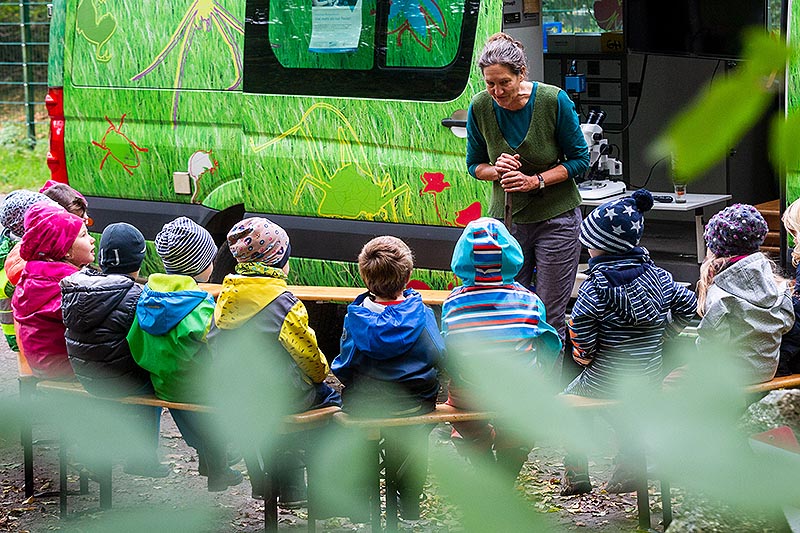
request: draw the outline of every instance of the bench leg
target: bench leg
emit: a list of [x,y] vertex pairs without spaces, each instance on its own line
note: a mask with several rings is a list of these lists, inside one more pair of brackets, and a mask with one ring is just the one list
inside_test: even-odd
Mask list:
[[[24,468],[24,486],[26,499],[34,495],[33,464],[33,442],[31,417],[32,413],[28,413],[22,420],[20,425],[21,439],[21,444],[23,448]],[[21,405],[30,406],[35,388],[35,382],[27,379],[20,379],[18,383]]]
[[666,531],[672,520],[671,491],[669,482],[663,479],[660,481],[662,496],[662,514],[664,531]]
[[[380,458],[380,441],[379,437],[367,442],[372,443],[372,452],[370,455],[378,460],[378,465],[371,474],[372,478],[371,482],[372,492],[370,498],[371,532],[382,532],[381,513],[380,490],[381,469]],[[385,468],[385,460],[383,465]]]
[[639,485],[637,491],[638,526],[640,530],[648,531],[651,527],[651,518],[650,514],[646,459],[644,454],[636,454],[635,460],[637,464],[637,469],[640,473],[639,477]]
[[104,461],[99,467],[98,478],[99,476],[99,493],[100,491],[99,501],[101,510],[109,510],[112,506],[112,466],[110,461]]
[[62,434],[59,445],[59,476],[60,480],[59,491],[59,506],[60,518],[64,519],[67,515],[67,497],[68,493],[67,478],[67,459],[66,440]]
[[394,463],[401,454],[399,450],[393,448],[394,442],[388,441],[384,438],[384,471],[386,491],[386,515],[385,519],[387,532],[396,532],[398,528],[398,489],[396,465]]
[[262,480],[262,485],[264,492],[264,507],[265,531],[276,532],[278,529],[278,507],[277,503],[278,491],[277,481],[274,472],[274,461],[270,460],[264,470],[264,474]]

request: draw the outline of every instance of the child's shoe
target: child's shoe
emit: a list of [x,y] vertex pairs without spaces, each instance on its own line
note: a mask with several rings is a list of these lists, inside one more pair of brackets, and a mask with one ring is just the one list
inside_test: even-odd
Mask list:
[[560,493],[563,496],[569,496],[587,493],[591,491],[592,487],[588,472],[588,460],[587,456],[568,455],[564,461],[564,474],[561,481],[562,487]]
[[606,483],[605,488],[606,492],[615,494],[624,493],[636,492],[642,481],[641,476],[635,467],[628,459],[619,460],[610,480]]
[[226,490],[228,487],[240,484],[243,480],[243,476],[241,472],[226,466],[220,473],[209,472],[208,481],[208,492],[218,492]]
[[278,497],[281,506],[290,509],[298,508],[307,505],[307,487],[305,479],[305,469],[302,467],[290,469],[281,473],[280,477]]
[[409,521],[415,521],[420,519],[420,497],[415,494],[410,494],[405,496],[399,495],[398,498],[398,506],[400,518]]
[[[230,451],[230,450],[226,452],[226,460],[228,466],[233,466],[239,463],[243,458],[241,454],[236,451]],[[208,468],[203,454],[198,454],[198,474],[201,476],[208,476]]]

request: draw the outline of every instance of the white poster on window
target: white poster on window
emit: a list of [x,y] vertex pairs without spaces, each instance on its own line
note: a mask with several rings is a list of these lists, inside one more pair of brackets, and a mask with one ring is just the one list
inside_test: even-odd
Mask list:
[[309,51],[319,53],[336,53],[353,52],[357,50],[362,26],[362,0],[312,0],[312,31],[309,46]]

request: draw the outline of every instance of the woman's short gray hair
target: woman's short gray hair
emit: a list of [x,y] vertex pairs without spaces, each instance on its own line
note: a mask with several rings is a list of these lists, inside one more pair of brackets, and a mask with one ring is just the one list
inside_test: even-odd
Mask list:
[[504,65],[517,75],[527,72],[527,60],[524,51],[523,45],[504,32],[500,32],[489,37],[478,61],[478,66],[482,71],[487,67],[493,65]]

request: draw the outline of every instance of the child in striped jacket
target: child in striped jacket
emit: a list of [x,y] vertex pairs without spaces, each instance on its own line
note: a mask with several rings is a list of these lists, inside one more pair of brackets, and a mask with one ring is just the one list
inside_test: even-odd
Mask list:
[[[659,388],[662,377],[662,349],[665,338],[679,333],[697,313],[697,300],[694,293],[674,281],[670,273],[654,264],[645,248],[639,247],[644,225],[643,213],[652,208],[653,200],[649,191],[644,189],[633,192],[632,196],[604,203],[590,213],[581,225],[580,242],[590,250],[588,278],[582,283],[568,323],[574,360],[586,368],[566,387],[565,393],[598,398],[616,398],[631,381]],[[588,462],[585,455],[569,453],[565,461],[565,474],[561,495],[578,494],[592,490],[588,475]],[[625,453],[621,453],[617,469],[607,487],[607,492],[628,492],[635,489],[635,481],[629,474],[631,470],[625,463]]]
[[[470,394],[471,380],[460,371],[459,362],[467,358],[489,354],[493,358],[506,355],[522,361],[526,367],[546,371],[551,369],[561,349],[561,342],[554,328],[546,322],[545,308],[538,296],[514,280],[524,261],[521,246],[500,221],[490,218],[482,218],[469,223],[456,244],[451,264],[453,271],[464,284],[454,289],[445,301],[442,310],[442,327],[449,358],[448,368],[451,376],[448,403],[460,408],[477,408]],[[532,446],[519,440],[502,428],[483,422],[453,423],[452,438],[461,451],[472,461],[495,463],[511,482],[516,478]]]

